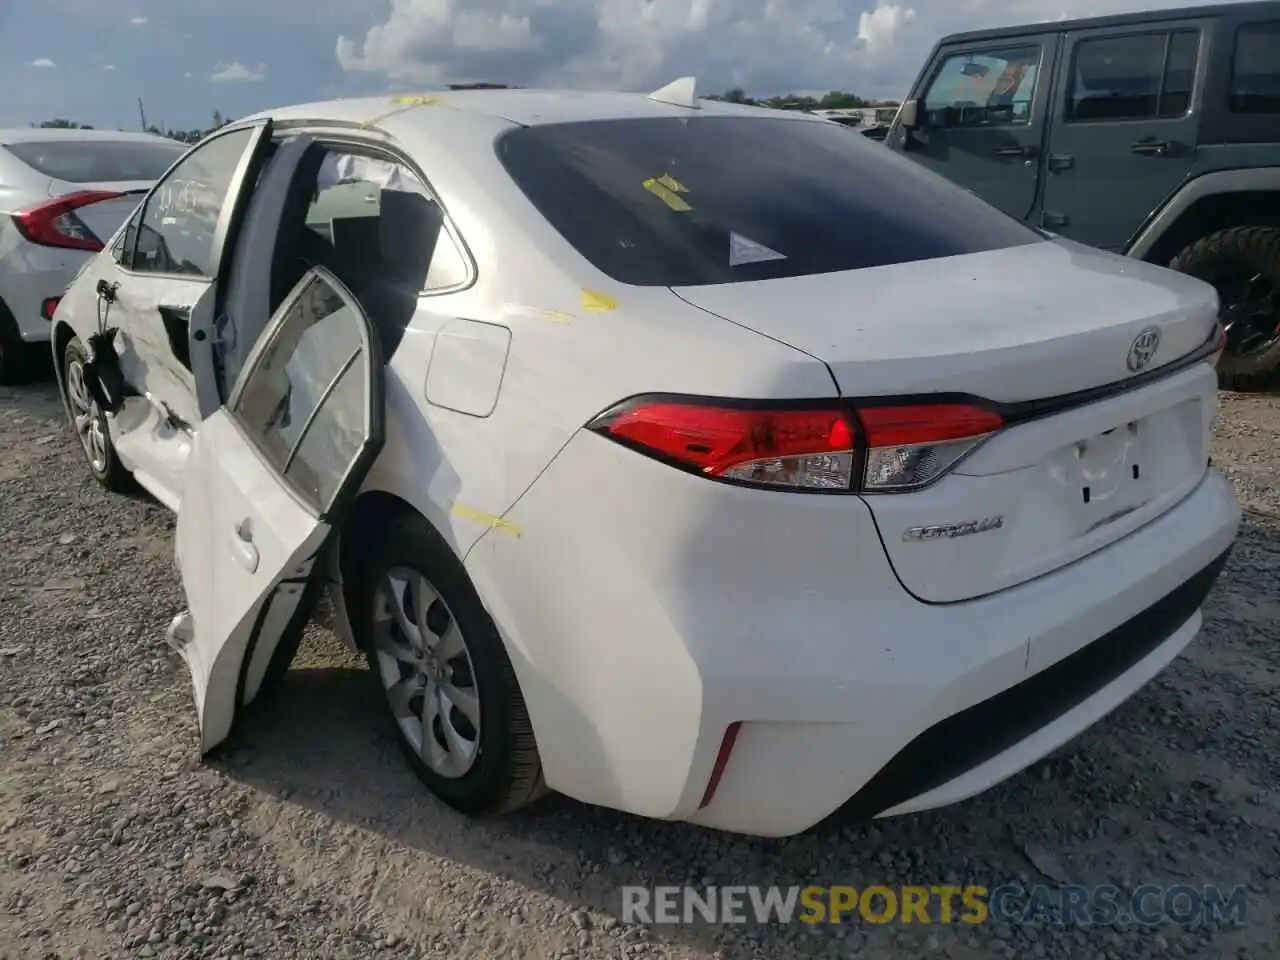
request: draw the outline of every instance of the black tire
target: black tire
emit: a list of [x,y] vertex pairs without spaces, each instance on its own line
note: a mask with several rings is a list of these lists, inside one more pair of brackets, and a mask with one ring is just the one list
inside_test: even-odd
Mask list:
[[[1276,306],[1272,318],[1280,325],[1280,227],[1245,226],[1226,229],[1206,236],[1186,247],[1168,264],[1171,268],[1208,282],[1216,287],[1223,299],[1223,319],[1227,320],[1235,296],[1234,289],[1256,277],[1272,292],[1272,301]],[[1219,362],[1219,382],[1226,390],[1249,391],[1265,389],[1273,382],[1280,368],[1280,334],[1253,350],[1238,353],[1230,344]]]
[[21,339],[16,321],[4,303],[0,301],[0,384],[5,386],[27,384],[39,379],[40,375],[49,369],[47,355],[49,348],[47,344],[29,344]]
[[77,364],[83,366],[89,359],[87,350],[80,339],[74,336],[68,343],[61,359],[63,400],[72,429],[85,454],[85,461],[91,475],[106,489],[119,493],[133,492],[137,485],[131,473],[121,465],[114,449],[106,415],[96,404],[92,405],[89,415],[97,418],[99,428],[105,440],[105,463],[101,466],[96,465],[84,446],[75,425],[72,401],[69,394],[72,368]]
[[[371,682],[385,717],[416,776],[443,802],[466,816],[497,816],[523,807],[547,793],[534,734],[521,691],[501,637],[454,552],[424,518],[414,513],[401,513],[389,519],[386,528],[363,540],[366,552],[353,590],[352,629],[368,660]],[[401,728],[390,707],[374,647],[378,584],[395,568],[408,568],[423,575],[453,618],[463,638],[478,699],[480,720],[475,759],[471,767],[458,778],[443,776],[427,764]]]

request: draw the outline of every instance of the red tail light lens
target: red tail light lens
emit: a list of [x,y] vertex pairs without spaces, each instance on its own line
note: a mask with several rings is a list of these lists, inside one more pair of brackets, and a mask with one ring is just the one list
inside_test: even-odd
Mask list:
[[44,319],[51,322],[62,297],[51,297],[42,301],[41,308],[41,313]]
[[769,407],[710,401],[641,397],[610,410],[589,424],[589,428],[646,454],[711,477],[766,487],[819,491],[903,491],[923,487],[947,472],[967,453],[1004,425],[996,413],[963,404],[937,404],[852,408],[836,402],[799,408],[789,405]]
[[80,208],[117,197],[122,194],[104,191],[82,191],[65,195],[12,213],[13,221],[24,238],[38,245],[97,252],[103,249],[103,243],[74,212]]

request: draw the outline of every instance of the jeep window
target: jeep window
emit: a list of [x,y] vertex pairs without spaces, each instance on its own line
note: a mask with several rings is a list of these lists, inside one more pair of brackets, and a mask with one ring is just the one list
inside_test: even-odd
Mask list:
[[1230,108],[1233,112],[1255,114],[1280,113],[1280,20],[1243,25],[1237,34],[1230,90]]
[[932,128],[981,127],[1029,124],[1041,53],[1040,45],[958,54],[948,57],[942,64],[924,96],[925,126]]
[[765,115],[757,117],[634,118],[541,124],[513,129],[497,139],[496,152],[509,175],[544,218],[591,264],[622,284],[677,286],[753,281],[852,270],[1042,243],[1042,236],[935,173],[838,124]]
[[1075,48],[1071,88],[1067,104],[1067,121],[1125,121],[1180,117],[1189,111],[1199,43],[1199,32],[1192,30],[1104,38],[1082,41]]

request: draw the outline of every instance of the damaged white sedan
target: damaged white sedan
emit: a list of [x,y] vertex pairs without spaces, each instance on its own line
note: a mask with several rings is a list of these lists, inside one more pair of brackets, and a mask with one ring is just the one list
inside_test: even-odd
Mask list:
[[820,118],[696,99],[688,81],[649,95],[486,89],[288,107],[221,128],[176,163],[60,302],[52,341],[67,408],[94,477],[114,490],[136,482],[177,512],[177,557],[189,605],[169,632],[191,668],[204,750],[226,739],[243,708],[285,674],[313,602],[328,589],[343,638],[367,654],[384,712],[418,775],[447,804],[474,815],[514,810],[549,789],[628,812],[762,835],[792,835],[842,807],[869,817],[957,802],[997,783],[1073,738],[1142,687],[1189,643],[1238,529],[1239,506],[1208,458],[1221,337],[1213,288],[1185,276],[1062,241],[1019,224],[930,172]]

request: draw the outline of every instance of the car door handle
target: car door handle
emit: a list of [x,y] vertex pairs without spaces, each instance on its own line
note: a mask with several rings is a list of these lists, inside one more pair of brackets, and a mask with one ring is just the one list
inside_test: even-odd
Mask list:
[[993,152],[994,155],[1002,157],[1025,157],[1032,156],[1035,151],[1034,147],[1020,145],[996,148]]
[[259,563],[259,553],[252,541],[252,531],[250,522],[247,518],[234,527],[232,541],[232,551],[238,563],[250,574],[255,573]]
[[1074,165],[1074,156],[1063,154],[1050,154],[1047,159],[1047,169],[1052,172],[1059,172],[1064,170],[1071,169]]
[[1156,156],[1162,156],[1172,152],[1173,144],[1166,141],[1147,141],[1136,143],[1132,145],[1131,149],[1133,153],[1141,155]]

